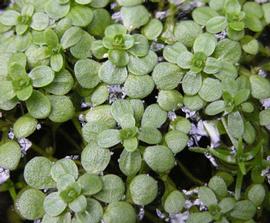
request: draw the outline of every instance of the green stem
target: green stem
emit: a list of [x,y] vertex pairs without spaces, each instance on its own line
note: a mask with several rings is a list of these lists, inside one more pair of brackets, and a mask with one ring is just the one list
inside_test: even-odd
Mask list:
[[146,210],[145,211],[145,217],[151,221],[153,223],[163,223],[163,221],[151,213]]
[[193,176],[191,172],[190,174],[190,171],[179,161],[177,161],[177,164],[181,170],[185,175],[186,176],[192,181],[197,184],[199,185],[203,185],[204,183],[199,179]]
[[238,200],[240,199],[241,195],[241,191],[243,180],[243,175],[240,170],[239,170],[237,174],[237,176],[235,188],[235,199]]
[[57,160],[45,152],[42,148],[37,145],[33,143],[32,144],[31,149],[32,149],[39,154],[48,158],[49,159],[53,161],[55,160]]
[[224,117],[221,119],[221,120],[225,130],[230,139],[230,140],[235,148],[239,147],[238,146],[238,143],[237,142],[230,133],[227,127],[226,121]]
[[74,117],[73,119],[72,117],[72,121],[74,126],[79,134],[82,135],[81,126],[81,125],[78,119],[76,118],[78,117]]
[[16,191],[14,187],[11,187],[9,190],[10,195],[14,203],[15,203],[16,199],[17,196]]

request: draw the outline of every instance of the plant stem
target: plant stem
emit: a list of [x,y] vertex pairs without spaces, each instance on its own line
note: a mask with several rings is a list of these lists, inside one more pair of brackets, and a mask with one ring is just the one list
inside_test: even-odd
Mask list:
[[241,191],[243,179],[243,175],[240,170],[239,170],[237,174],[237,176],[235,188],[235,199],[238,200],[240,199],[241,195]]
[[72,117],[72,121],[74,126],[79,134],[82,135],[81,126],[80,122],[79,121],[75,116],[73,119]]
[[145,211],[145,215],[147,219],[148,219],[153,223],[163,223],[163,221],[151,213],[146,210]]
[[190,174],[190,171],[179,161],[177,161],[177,164],[181,170],[185,175],[186,176],[192,181],[197,184],[199,185],[203,185],[204,183],[199,179],[193,176],[191,172]]
[[46,157],[51,160],[53,160],[51,161],[57,160],[51,156],[47,153],[40,147],[37,145],[33,143],[32,142],[31,149],[32,149],[39,154]]

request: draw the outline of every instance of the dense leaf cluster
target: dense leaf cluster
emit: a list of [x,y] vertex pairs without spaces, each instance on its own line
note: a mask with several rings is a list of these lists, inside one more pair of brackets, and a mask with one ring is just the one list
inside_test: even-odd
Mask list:
[[[0,145],[0,167],[18,175],[0,186],[0,191],[10,191],[16,210],[22,219],[33,220],[40,219],[42,223],[132,223],[139,222],[138,209],[145,206],[145,216],[153,222],[163,221],[152,215],[151,209],[160,209],[166,218],[185,217],[187,223],[249,223],[263,221],[270,204],[269,179],[269,145],[270,111],[269,107],[270,85],[268,74],[270,70],[270,47],[262,40],[270,25],[270,3],[244,0],[204,0],[200,1],[154,0],[17,0],[0,14],[0,130],[2,134]],[[211,178],[204,182],[196,178],[179,160],[181,153],[188,150],[209,158],[213,165]],[[62,125],[70,121],[82,138],[73,142],[72,133],[64,130],[63,136],[77,151],[63,151],[60,159],[54,142],[48,150],[48,137],[37,130],[44,125],[50,128],[50,137],[55,142],[56,133]],[[190,180],[193,188],[181,188],[171,177],[171,172],[177,165]],[[38,139],[38,145],[33,143],[30,148],[39,154],[24,156],[22,141],[33,136]],[[202,146],[195,138],[195,134],[209,137],[210,145]],[[79,159],[72,159],[74,154],[78,155]],[[192,6],[189,12],[184,8]]]

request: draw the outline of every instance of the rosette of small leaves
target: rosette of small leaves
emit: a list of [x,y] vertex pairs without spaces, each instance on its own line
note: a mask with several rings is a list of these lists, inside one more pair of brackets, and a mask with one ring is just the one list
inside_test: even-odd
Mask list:
[[239,40],[244,37],[246,28],[254,32],[261,32],[264,27],[264,15],[262,7],[259,3],[253,2],[246,2],[242,4],[237,0],[231,0],[219,1],[211,0],[208,4],[209,6],[200,7],[196,9],[192,12],[192,16],[195,22],[200,25],[206,27],[207,32],[213,33],[217,33],[225,31],[227,32],[228,37],[234,40]]
[[[108,208],[114,205],[117,211],[117,204],[130,211],[125,215],[121,215],[122,220],[126,222],[130,216],[133,220],[129,222],[135,222],[135,212],[132,206],[123,201],[119,202],[123,197],[125,191],[125,187],[120,177],[112,174],[105,175],[101,177],[97,174],[85,173],[79,176],[79,171],[74,161],[69,159],[62,159],[55,162],[55,163],[44,157],[35,157],[27,163],[24,173],[25,182],[32,188],[21,192],[17,199],[16,203],[17,211],[25,218],[29,220],[34,220],[42,217],[42,223],[47,223],[55,221],[64,222],[70,221],[75,222],[91,222],[96,223],[100,222],[103,217],[103,208],[100,202],[111,203]],[[106,210],[104,217],[106,219],[115,218],[109,210]],[[46,195],[40,191],[40,189],[53,190]],[[32,191],[31,196],[28,192]]]
[[20,10],[20,12],[17,11],[12,9],[5,11],[0,17],[0,23],[7,28],[5,29],[8,30],[14,27],[15,27],[15,30],[18,35],[23,35],[28,31],[30,30],[30,26],[33,30],[40,31],[45,30],[49,25],[49,17],[46,13],[37,11],[36,13],[33,4],[25,4]]
[[119,24],[114,24],[107,27],[104,34],[105,35],[102,41],[103,46],[106,50],[103,55],[108,56],[110,62],[118,67],[125,67],[129,62],[129,55],[134,55],[138,57],[143,57],[147,55],[149,48],[148,41],[143,35],[137,34],[127,34],[127,29],[123,25]]
[[[229,195],[225,181],[219,176],[215,176],[210,179],[208,186],[199,187],[198,192],[198,197],[201,202],[207,207],[207,211],[201,212],[192,212],[189,217],[187,222],[190,223],[201,221],[204,222],[233,222],[238,220],[243,221],[251,221],[256,213],[256,207],[257,205],[253,203],[259,202],[256,204],[260,204],[264,201],[265,193],[264,188],[259,185],[255,185],[251,187],[250,196],[245,200],[237,200]],[[258,200],[253,197],[252,196],[257,189],[258,195]]]
[[120,129],[116,129],[108,128],[102,130],[102,122],[96,124],[100,126],[100,132],[98,132],[94,141],[102,148],[111,148],[115,146],[120,143],[122,144],[126,151],[131,152],[137,150],[140,141],[144,142],[148,144],[157,144],[161,142],[162,136],[158,128],[166,121],[167,117],[167,113],[161,109],[158,105],[153,105],[149,107],[144,111],[144,107],[142,101],[138,100],[116,100],[112,105],[109,111],[113,121],[119,125]]

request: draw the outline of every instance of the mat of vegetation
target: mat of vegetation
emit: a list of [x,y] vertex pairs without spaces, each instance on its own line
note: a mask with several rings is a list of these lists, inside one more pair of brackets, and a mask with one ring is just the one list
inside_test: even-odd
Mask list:
[[159,223],[163,222],[178,223],[270,223],[270,154],[269,150],[270,104],[270,2],[266,0],[103,0],[16,0],[10,2],[1,0],[0,24],[0,218],[2,223],[20,223],[24,222],[47,223]]

